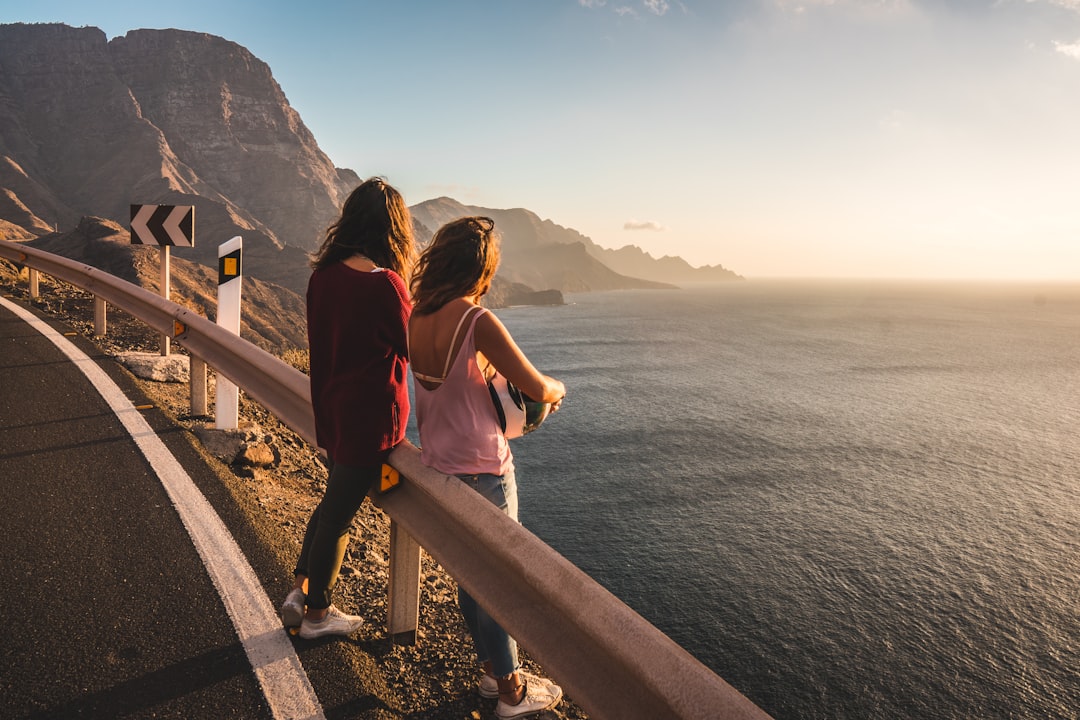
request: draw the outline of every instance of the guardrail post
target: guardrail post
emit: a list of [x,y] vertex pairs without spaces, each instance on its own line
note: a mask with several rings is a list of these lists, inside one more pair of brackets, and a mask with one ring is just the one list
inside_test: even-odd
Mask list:
[[33,268],[28,268],[28,274],[29,296],[32,299],[36,299],[40,297],[39,284],[39,278],[40,274],[39,271]]
[[193,355],[189,355],[189,377],[190,393],[191,415],[199,417],[208,415],[207,392],[207,366],[204,360]]
[[[159,282],[161,290],[161,295],[165,300],[169,300],[171,292],[170,281],[170,259],[169,246],[165,245],[160,247]],[[160,336],[159,348],[160,346],[160,355],[167,357],[170,353],[171,337],[166,333],[162,333]]]
[[419,594],[421,559],[421,546],[397,522],[391,519],[390,528],[390,547],[388,593],[388,633],[394,643],[400,645],[415,645],[419,618]]
[[107,329],[107,323],[106,304],[105,300],[98,296],[94,296],[94,337],[100,337],[105,336]]

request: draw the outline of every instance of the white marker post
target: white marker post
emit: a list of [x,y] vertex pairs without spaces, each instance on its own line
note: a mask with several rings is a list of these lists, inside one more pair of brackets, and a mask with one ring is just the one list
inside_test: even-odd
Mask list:
[[[219,266],[217,324],[235,334],[240,335],[240,315],[242,268],[242,238],[237,236],[219,246]],[[238,429],[238,387],[219,372],[217,376],[215,410],[215,425],[217,429]]]

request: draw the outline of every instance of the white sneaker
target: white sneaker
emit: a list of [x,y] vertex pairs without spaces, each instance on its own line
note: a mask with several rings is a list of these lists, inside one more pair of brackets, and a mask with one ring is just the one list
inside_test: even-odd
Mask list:
[[281,616],[284,627],[292,628],[301,626],[304,614],[306,597],[301,588],[294,588],[287,596],[281,607]]
[[351,635],[363,625],[364,621],[362,617],[347,615],[331,605],[324,619],[319,622],[313,622],[305,617],[300,625],[299,636],[304,639],[313,639],[327,635]]
[[562,689],[555,684],[541,685],[526,682],[525,694],[521,702],[515,705],[506,704],[501,698],[496,705],[496,716],[502,720],[530,717],[555,707],[562,698]]
[[[488,699],[494,699],[498,697],[499,693],[497,681],[493,676],[489,675],[485,672],[481,676],[478,686],[478,692],[481,697]],[[523,670],[519,670],[518,673],[520,679],[528,684],[547,685],[554,685],[552,680],[538,676]]]

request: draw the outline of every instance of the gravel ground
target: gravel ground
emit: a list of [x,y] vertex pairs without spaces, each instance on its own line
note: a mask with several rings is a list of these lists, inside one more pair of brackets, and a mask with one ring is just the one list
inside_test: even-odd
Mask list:
[[[469,640],[456,605],[456,583],[441,567],[424,552],[422,564],[422,589],[418,643],[411,647],[395,646],[388,642],[365,643],[365,647],[379,647],[370,657],[392,697],[382,699],[398,713],[382,717],[486,720],[494,717],[494,701],[481,699],[474,689],[478,676]],[[229,483],[241,506],[253,509],[253,523],[264,542],[279,556],[284,572],[291,572],[308,518],[325,488],[327,473],[315,450],[257,404],[240,397],[241,427],[249,431],[252,444],[270,448],[272,459],[267,465],[235,462],[226,466],[234,481]],[[366,501],[353,524],[351,540],[334,602],[345,611],[371,618],[385,618],[389,525],[388,516]],[[33,302],[35,307],[68,323],[79,335],[93,336],[93,304],[89,293],[42,276],[41,297]],[[113,308],[109,308],[107,335],[93,340],[106,354],[158,351],[158,336],[139,321]],[[180,425],[194,431],[207,425],[207,418],[191,417],[188,384],[137,380],[143,391]],[[23,300],[27,298],[26,281],[16,282],[11,265],[0,260],[0,293]],[[538,716],[542,720],[587,718],[586,714],[566,697],[556,709]],[[534,672],[545,674],[523,653],[524,666]],[[277,605],[290,587],[283,582],[278,596],[270,599]],[[380,627],[367,630],[375,641],[384,634]]]

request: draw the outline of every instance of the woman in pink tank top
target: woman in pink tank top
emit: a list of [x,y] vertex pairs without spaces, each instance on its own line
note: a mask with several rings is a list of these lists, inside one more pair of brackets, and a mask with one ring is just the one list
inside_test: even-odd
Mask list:
[[[424,463],[443,473],[456,476],[517,521],[517,495],[512,454],[502,430],[486,383],[498,371],[530,398],[550,403],[556,411],[566,392],[562,382],[537,371],[496,316],[478,305],[489,289],[499,262],[499,242],[491,218],[467,217],[443,225],[417,262],[411,285],[414,307],[409,323],[410,363],[414,377],[415,407]],[[523,718],[556,706],[563,694],[558,685],[520,670],[516,642],[465,592],[459,589],[459,604],[483,670],[478,690],[483,697],[497,698],[496,715],[500,718]]]

